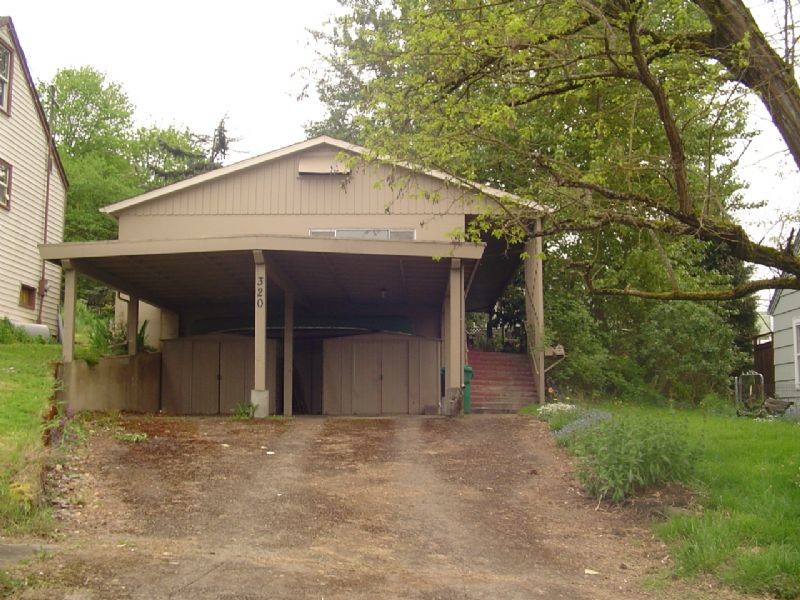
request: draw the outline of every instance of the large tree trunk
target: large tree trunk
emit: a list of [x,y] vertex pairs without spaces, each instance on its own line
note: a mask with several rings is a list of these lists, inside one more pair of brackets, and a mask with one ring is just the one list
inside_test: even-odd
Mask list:
[[722,63],[733,77],[758,94],[772,118],[788,147],[796,164],[800,170],[800,89],[791,69],[768,43],[751,13],[741,0],[693,0],[706,14],[711,24],[713,42],[712,55]]

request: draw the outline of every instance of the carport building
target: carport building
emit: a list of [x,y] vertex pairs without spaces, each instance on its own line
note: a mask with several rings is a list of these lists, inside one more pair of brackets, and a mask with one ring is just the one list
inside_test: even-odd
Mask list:
[[[543,393],[541,242],[538,237],[516,245],[488,237],[482,244],[457,241],[471,219],[517,201],[499,190],[462,182],[443,173],[365,161],[364,149],[323,135],[113,204],[102,210],[119,220],[117,241],[41,245],[42,258],[62,266],[65,278],[63,374],[66,398],[72,410],[93,409],[161,410],[177,414],[225,414],[251,401],[261,414],[320,413],[334,415],[414,414],[441,410],[462,388],[466,348],[465,313],[488,310],[494,304],[526,253],[527,304],[538,393]],[[117,289],[128,332],[128,356],[107,359],[92,368],[73,357],[76,275],[80,272]],[[146,319],[149,340],[159,353],[141,353],[134,335]]]

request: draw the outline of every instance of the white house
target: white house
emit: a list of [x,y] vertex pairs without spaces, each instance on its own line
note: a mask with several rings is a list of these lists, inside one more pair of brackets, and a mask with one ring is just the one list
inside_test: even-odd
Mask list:
[[[773,319],[773,328],[775,391],[776,397],[786,400],[793,400],[796,404],[800,402],[800,290],[777,290],[770,301],[769,312]],[[796,256],[800,251],[800,235],[797,236],[792,250]]]
[[0,17],[0,317],[19,323],[43,323],[55,334],[57,327],[61,269],[42,260],[38,250],[38,243],[61,243],[63,235],[67,180],[47,123],[46,116],[35,89],[34,82],[10,17]]

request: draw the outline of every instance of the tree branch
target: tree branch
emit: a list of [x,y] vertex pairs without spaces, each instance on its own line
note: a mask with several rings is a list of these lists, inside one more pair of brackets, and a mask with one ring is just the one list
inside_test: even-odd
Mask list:
[[584,282],[591,293],[599,295],[632,297],[651,300],[714,301],[733,300],[747,296],[761,290],[782,288],[787,289],[800,289],[800,277],[794,276],[785,276],[762,280],[748,281],[739,285],[721,290],[703,290],[697,291],[677,290],[658,292],[626,288],[611,288],[595,287],[593,279],[587,270],[583,270]]

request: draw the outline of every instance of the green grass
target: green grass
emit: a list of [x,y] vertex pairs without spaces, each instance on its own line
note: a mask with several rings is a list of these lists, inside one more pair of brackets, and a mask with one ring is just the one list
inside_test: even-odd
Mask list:
[[676,516],[656,526],[657,533],[670,544],[678,575],[710,574],[731,587],[748,593],[767,594],[786,599],[800,597],[800,424],[780,421],[759,421],[716,414],[701,410],[674,410],[652,407],[614,406],[611,410],[629,415],[638,415],[677,423],[700,448],[696,466],[696,486],[700,493],[701,510],[694,516]]
[[52,344],[26,343],[0,344],[0,532],[11,533],[45,533],[49,528],[50,514],[39,502],[41,479],[40,475],[44,457],[42,445],[42,413],[52,393],[54,384],[51,362],[57,360],[60,354],[60,346]]

